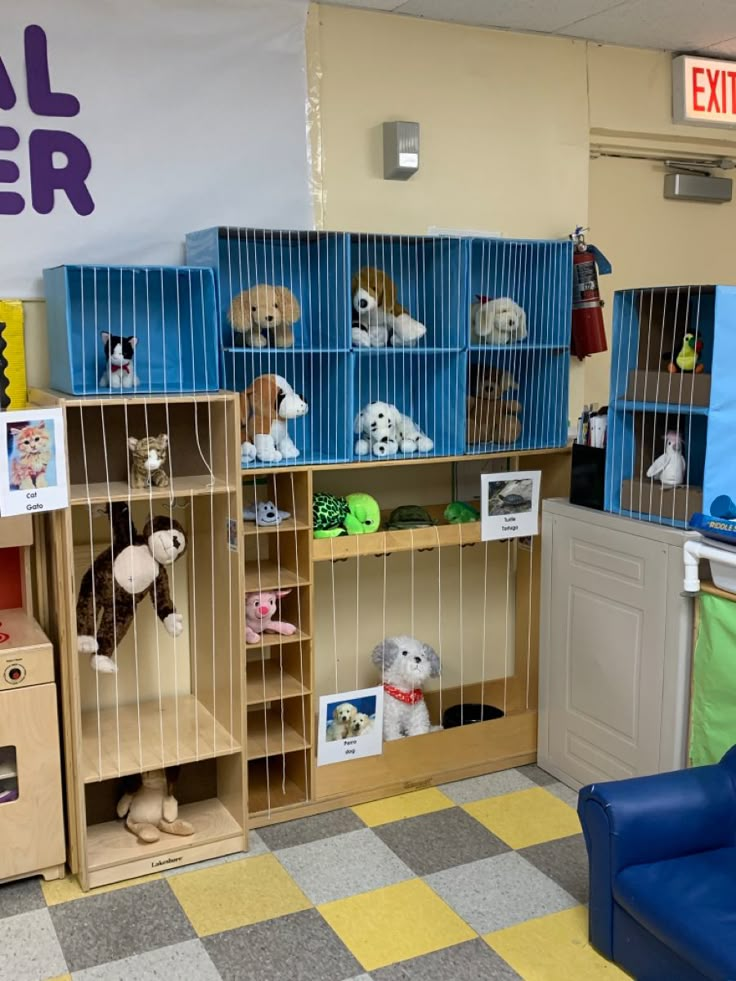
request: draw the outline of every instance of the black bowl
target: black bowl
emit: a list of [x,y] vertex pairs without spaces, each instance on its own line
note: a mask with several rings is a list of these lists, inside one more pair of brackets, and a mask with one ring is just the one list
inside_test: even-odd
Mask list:
[[483,721],[487,721],[504,717],[504,712],[495,706],[484,704],[466,704],[452,705],[443,712],[443,728],[447,729]]

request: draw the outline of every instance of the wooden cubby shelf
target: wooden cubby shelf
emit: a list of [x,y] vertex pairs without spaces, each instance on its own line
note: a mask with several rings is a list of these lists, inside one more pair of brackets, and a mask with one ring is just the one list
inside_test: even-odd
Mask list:
[[244,520],[244,535],[251,537],[262,535],[287,535],[299,531],[308,531],[311,525],[307,522],[297,518],[290,518],[282,520],[278,525],[266,525],[258,526],[252,521]]
[[124,481],[101,482],[86,484],[71,484],[70,489],[70,501],[71,505],[104,504],[110,501],[133,501],[166,500],[173,498],[183,498],[221,493],[232,493],[235,489],[235,485],[216,478],[212,478],[208,475],[198,475],[173,477],[169,487],[156,487],[134,490]]
[[[243,829],[221,802],[215,798],[179,806],[179,818],[191,822],[196,832],[189,837],[178,837],[162,834],[159,842],[142,846],[120,821],[111,821],[89,826],[87,830],[88,864],[91,876],[97,886],[107,881],[116,881],[120,876],[114,874],[114,869],[130,864],[132,874],[141,874],[139,867],[142,861],[150,864],[153,872],[156,860],[173,852],[177,854],[200,851],[203,846],[226,846],[225,852],[218,849],[220,854],[227,854],[228,850],[236,851],[243,840]],[[226,848],[229,841],[235,842],[231,848]],[[167,868],[167,862],[161,861],[161,867]],[[181,864],[180,858],[171,865]]]
[[[248,759],[251,760],[282,755],[294,751],[308,749],[312,743],[282,717],[280,710],[273,707],[265,710],[253,709],[248,714]],[[305,716],[306,725],[311,725],[311,717]]]
[[275,633],[266,633],[262,634],[258,643],[250,644],[246,644],[246,651],[256,651],[264,648],[279,647],[291,644],[305,643],[311,639],[310,635],[297,629],[297,631],[289,636]]
[[246,673],[247,697],[247,705],[254,705],[302,696],[309,694],[310,689],[297,678],[284,671],[280,670],[278,662],[266,661],[268,662],[254,661],[247,665]]
[[83,771],[85,783],[99,781],[161,767],[191,762],[239,752],[241,745],[193,695],[169,696],[158,700],[82,712]]
[[245,591],[283,589],[292,588],[309,585],[311,581],[309,577],[299,574],[272,561],[259,561],[245,562]]
[[303,750],[287,755],[252,761],[248,764],[249,784],[249,812],[252,820],[259,824],[267,824],[271,814],[282,812],[288,813],[290,809],[306,803],[308,796],[306,788],[307,784],[307,775],[311,767],[311,761],[307,752]]
[[[386,530],[364,535],[322,539],[315,539],[313,546],[313,561],[319,562],[374,555],[429,549],[446,546],[471,545],[481,541],[480,521],[455,524],[449,524],[443,519],[444,505],[428,505],[426,509],[437,524],[431,527],[402,530]],[[382,527],[384,527],[390,512],[382,512]]]

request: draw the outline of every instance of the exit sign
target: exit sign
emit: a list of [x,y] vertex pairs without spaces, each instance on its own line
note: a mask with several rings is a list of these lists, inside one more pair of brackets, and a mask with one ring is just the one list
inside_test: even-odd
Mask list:
[[736,127],[736,63],[684,55],[673,59],[673,120],[679,123],[692,123],[716,126]]

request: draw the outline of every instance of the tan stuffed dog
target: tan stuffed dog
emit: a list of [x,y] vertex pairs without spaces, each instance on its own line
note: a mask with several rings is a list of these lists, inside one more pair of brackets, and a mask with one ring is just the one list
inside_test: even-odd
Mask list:
[[522,431],[522,424],[518,417],[523,408],[517,400],[504,398],[507,392],[518,389],[518,384],[511,374],[493,366],[474,364],[471,368],[470,388],[472,394],[467,399],[467,439],[470,444],[487,443],[509,444],[518,441]]
[[257,459],[263,462],[273,463],[298,457],[300,452],[288,434],[287,420],[298,418],[308,413],[308,405],[283,377],[273,374],[257,376],[252,385],[241,395],[242,450],[241,458],[244,463]]
[[229,320],[236,332],[241,332],[244,346],[261,348],[269,345],[283,348],[294,346],[294,337],[292,326],[299,320],[301,313],[300,306],[295,296],[287,287],[260,284],[242,292],[233,299],[228,314]]
[[352,326],[352,337],[354,346],[365,347],[405,346],[412,345],[426,334],[427,327],[411,317],[398,301],[395,284],[383,271],[372,267],[365,267],[352,277],[353,307],[357,317]]

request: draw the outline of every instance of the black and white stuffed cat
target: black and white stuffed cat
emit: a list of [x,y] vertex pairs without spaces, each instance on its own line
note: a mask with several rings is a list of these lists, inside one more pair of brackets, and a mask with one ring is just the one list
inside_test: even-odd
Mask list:
[[134,353],[138,340],[135,336],[125,337],[102,331],[101,336],[104,346],[106,367],[99,383],[100,387],[114,389],[129,389],[137,387],[139,380],[135,372],[133,363]]

